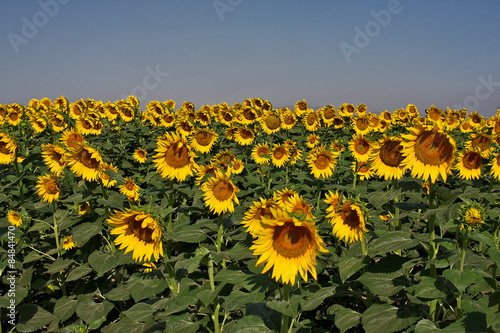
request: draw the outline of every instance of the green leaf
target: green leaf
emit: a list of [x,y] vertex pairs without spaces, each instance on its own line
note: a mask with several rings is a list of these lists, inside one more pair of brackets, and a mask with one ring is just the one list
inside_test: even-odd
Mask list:
[[47,268],[47,272],[45,272],[51,274],[58,273],[64,270],[65,269],[74,262],[72,259],[64,259],[61,257],[57,259],[52,263],[46,266]]
[[500,266],[500,252],[495,248],[497,247],[490,247],[489,249],[488,247],[487,253],[492,260],[495,261],[496,264],[499,268]]
[[339,328],[341,332],[344,332],[351,328],[360,323],[362,316],[363,315],[349,308],[345,308],[339,304],[335,304],[328,309],[328,314],[335,314],[335,325]]
[[118,265],[118,257],[122,254],[119,251],[113,254],[109,254],[95,251],[88,257],[88,262],[97,273],[101,275],[109,271]]
[[402,290],[409,281],[402,274],[398,272],[390,273],[374,273],[366,272],[361,276],[357,279],[373,293],[377,295],[384,296],[391,296]]
[[420,243],[419,241],[411,236],[411,234],[405,231],[393,231],[378,238],[371,242],[368,247],[368,251],[370,254],[383,253],[387,253],[392,251],[408,249],[413,247]]
[[449,290],[440,282],[435,278],[430,277],[426,276],[423,276],[418,284],[416,284],[407,288],[408,291],[418,297],[428,299],[433,299],[442,298],[447,296]]
[[88,222],[89,223],[83,223],[75,227],[73,230],[72,240],[80,247],[84,245],[89,239],[100,232],[102,228],[101,224]]
[[271,330],[267,327],[265,323],[260,317],[253,315],[247,315],[242,318],[231,328],[230,332],[239,333],[252,333],[271,332]]
[[168,283],[162,278],[153,277],[145,278],[134,276],[129,279],[127,284],[127,288],[134,301],[138,302],[146,298],[150,297],[163,291],[168,287]]
[[131,298],[127,288],[124,284],[120,284],[112,289],[107,293],[104,296],[108,299],[112,301],[125,301]]
[[102,333],[121,333],[125,332],[130,333],[142,333],[146,331],[147,325],[143,323],[139,323],[131,321],[128,317],[123,317],[122,319],[115,323],[113,323],[103,328],[102,329]]
[[263,301],[264,297],[263,293],[247,293],[237,290],[233,290],[230,295],[224,297],[224,301],[223,306],[228,312],[232,311],[243,310],[245,309],[246,305]]
[[472,233],[470,236],[470,238],[479,242],[481,242],[485,244],[490,247],[495,247],[495,242],[493,237],[490,233],[486,232],[482,232],[480,233]]
[[87,295],[79,297],[78,302],[76,306],[76,313],[78,317],[88,324],[95,322],[99,322],[101,323],[105,321],[106,317],[109,312],[113,307],[112,303],[106,300],[98,299],[100,302],[98,303],[94,302],[94,294],[87,294]]
[[164,332],[175,333],[179,332],[182,333],[186,333],[197,332],[199,327],[199,323],[194,321],[190,318],[188,314],[182,314],[180,315],[172,315],[168,317],[165,328]]
[[18,310],[19,316],[19,320],[16,327],[18,332],[33,332],[39,330],[57,317],[42,308],[36,305],[32,304],[23,304],[16,307],[17,312]]
[[207,234],[201,229],[197,226],[193,225],[187,225],[175,224],[171,231],[167,236],[174,240],[174,241],[192,243],[197,243],[201,242],[207,238]]
[[443,271],[442,275],[447,279],[462,293],[465,291],[468,286],[475,282],[476,278],[476,274],[474,272],[467,270],[461,271],[453,269],[448,269]]
[[302,298],[300,303],[301,311],[310,311],[315,309],[328,297],[334,294],[336,290],[337,286],[325,287],[321,287],[317,286],[318,287],[310,291],[305,289],[302,293],[303,298]]
[[340,258],[338,264],[339,272],[342,282],[344,282],[350,277],[356,273],[364,267],[369,263],[369,257],[350,257],[346,256]]
[[471,312],[464,315],[464,316],[448,326],[443,329],[442,328],[442,332],[447,332],[451,333],[458,332],[489,332],[486,319],[486,314],[481,312]]
[[365,311],[362,316],[363,329],[368,333],[372,332],[376,333],[383,332],[389,333],[403,330],[413,324],[421,315],[420,311],[416,308],[400,308],[394,307],[388,304],[374,304]]
[[76,299],[71,299],[65,296],[64,295],[61,299],[57,300],[54,308],[54,314],[58,319],[61,323],[70,318],[75,312],[77,301]]
[[154,311],[151,307],[151,305],[146,303],[137,303],[127,310],[123,312],[123,313],[133,321],[136,322],[145,322],[149,320],[153,319],[153,315]]
[[299,305],[301,298],[299,295],[292,295],[290,299],[288,301],[282,300],[276,300],[276,299],[269,302],[266,302],[266,305],[270,308],[288,316],[295,317],[296,317],[299,312]]
[[415,328],[415,333],[430,333],[441,332],[441,330],[435,326],[435,325],[431,320],[425,319],[421,319],[417,324]]
[[85,276],[93,270],[89,265],[90,264],[86,263],[76,268],[71,271],[66,279],[66,282],[74,281],[79,279]]

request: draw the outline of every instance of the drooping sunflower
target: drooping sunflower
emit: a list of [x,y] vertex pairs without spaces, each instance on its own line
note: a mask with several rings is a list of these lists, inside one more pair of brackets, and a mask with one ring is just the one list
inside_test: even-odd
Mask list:
[[194,120],[202,125],[205,126],[207,126],[211,124],[210,110],[210,106],[209,105],[205,105],[200,109],[195,112],[196,119]]
[[497,153],[492,159],[489,164],[491,167],[490,173],[496,180],[500,180],[500,153]]
[[216,154],[213,158],[213,159],[224,163],[229,164],[236,160],[236,156],[228,150],[226,150]]
[[289,151],[287,147],[285,145],[281,144],[274,144],[271,153],[271,160],[273,165],[277,167],[281,167],[283,166],[289,161],[290,157]]
[[210,211],[215,214],[221,215],[227,212],[234,212],[234,203],[239,204],[236,194],[239,190],[228,177],[218,170],[214,177],[207,180],[201,187],[205,201],[205,205],[209,207]]
[[345,123],[344,119],[343,118],[339,116],[335,116],[332,121],[332,124],[335,129],[338,129],[344,127]]
[[268,164],[270,160],[271,151],[267,143],[263,143],[261,144],[257,144],[252,150],[251,156],[254,161],[259,164]]
[[22,225],[22,219],[21,215],[17,212],[13,210],[11,210],[7,213],[7,217],[8,221],[12,226],[19,227]]
[[16,141],[9,135],[5,133],[0,133],[0,164],[12,164],[14,161],[16,157],[17,145]]
[[47,122],[44,118],[40,117],[30,117],[30,123],[36,133],[42,133],[47,127]]
[[190,137],[190,146],[196,151],[202,153],[208,153],[211,149],[215,143],[218,137],[217,133],[211,129],[203,129],[199,128],[201,129],[196,129]]
[[134,159],[140,163],[145,163],[147,159],[147,153],[144,149],[140,148],[139,148],[135,150],[133,154]]
[[46,165],[50,169],[51,173],[55,174],[56,176],[60,176],[64,169],[67,163],[65,155],[67,151],[62,147],[58,145],[50,144],[42,144],[42,156]]
[[481,169],[483,165],[483,157],[480,152],[480,151],[472,149],[465,149],[458,154],[456,163],[455,164],[455,169],[459,172],[458,176],[463,179],[471,180],[472,179],[479,179],[481,175]]
[[52,203],[53,201],[57,201],[60,195],[60,188],[59,183],[56,176],[51,174],[46,174],[43,176],[39,176],[37,182],[36,189],[37,187],[37,194],[41,197],[44,202]]
[[373,148],[373,144],[370,140],[363,136],[354,134],[351,141],[349,143],[349,150],[351,151],[351,155],[359,162],[366,162],[368,161]]
[[264,228],[262,224],[262,218],[267,218],[271,219],[274,217],[272,214],[271,208],[275,208],[278,207],[276,201],[274,200],[259,198],[261,202],[257,201],[254,201],[252,206],[249,207],[242,220],[241,224],[245,227],[247,232],[255,238]]
[[371,168],[377,176],[386,180],[393,179],[401,179],[404,175],[408,167],[402,163],[406,157],[402,153],[403,146],[401,144],[402,140],[398,137],[388,137],[384,135],[384,137],[374,144],[373,150],[370,159]]
[[63,115],[54,112],[54,113],[51,114],[49,118],[50,124],[52,125],[52,129],[56,132],[61,132],[68,126],[67,123],[66,123]]
[[103,170],[103,161],[102,157],[99,152],[95,149],[86,145],[81,145],[75,148],[68,148],[66,155],[67,164],[70,169],[77,177],[81,177],[88,181],[94,181],[101,177],[100,176]]
[[191,176],[198,167],[197,163],[195,161],[196,155],[191,151],[190,147],[187,143],[187,140],[176,133],[168,133],[158,139],[157,144],[158,148],[156,150],[157,153],[154,157],[155,166],[157,167],[157,172],[164,178],[168,178],[171,180],[177,179],[179,181],[183,181],[187,176]]
[[254,255],[260,256],[255,266],[266,264],[262,272],[263,274],[273,268],[272,273],[272,277],[277,281],[282,280],[282,282],[294,285],[299,272],[306,283],[308,279],[308,273],[310,273],[314,279],[317,279],[316,264],[316,258],[319,252],[328,252],[325,247],[326,245],[318,234],[315,224],[306,220],[302,222],[296,218],[291,216],[284,210],[271,208],[272,212],[273,218],[262,217],[262,224],[264,227],[259,233],[258,238],[254,239],[253,244],[250,248]]
[[89,202],[87,201],[80,203],[78,209],[79,215],[85,215],[90,214],[92,210]]
[[162,230],[159,222],[150,213],[137,209],[127,209],[124,211],[115,211],[107,221],[113,228],[110,233],[118,236],[114,241],[115,245],[120,245],[119,250],[126,249],[124,253],[132,252],[133,259],[137,262],[142,261],[150,261],[152,257],[156,260],[163,256]]
[[311,174],[316,178],[327,178],[333,175],[337,161],[338,154],[330,151],[323,145],[310,152],[307,158],[308,165],[311,170]]
[[350,243],[364,239],[364,232],[367,231],[366,224],[366,213],[365,213],[361,203],[351,200],[344,201],[346,202],[340,201],[335,214],[328,219],[333,228],[332,233],[338,238]]
[[72,235],[70,235],[64,238],[63,239],[62,245],[63,249],[67,251],[75,247],[76,245],[72,240]]
[[430,178],[432,183],[435,183],[440,174],[442,178],[446,183],[447,176],[451,171],[452,164],[455,157],[456,146],[455,141],[450,135],[435,127],[422,125],[408,129],[412,134],[402,134],[404,141],[400,144],[403,146],[402,153],[405,158],[401,164],[410,168],[412,177],[422,178],[425,182]]

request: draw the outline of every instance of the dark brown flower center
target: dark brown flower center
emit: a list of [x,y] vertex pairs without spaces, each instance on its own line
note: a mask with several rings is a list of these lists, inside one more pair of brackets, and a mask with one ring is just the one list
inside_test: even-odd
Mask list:
[[399,140],[388,140],[381,146],[379,154],[380,158],[384,164],[393,167],[398,167],[405,158],[401,152],[402,148]]
[[421,133],[417,138],[415,144],[415,155],[418,160],[423,163],[433,165],[439,165],[450,162],[453,158],[454,154],[454,146],[450,141],[446,134],[438,132],[437,130],[429,130]]
[[304,255],[308,250],[314,246],[314,239],[310,230],[304,226],[295,226],[293,222],[288,222],[281,226],[276,226],[273,233],[273,237],[272,245],[275,251],[280,255],[286,258],[298,258]]

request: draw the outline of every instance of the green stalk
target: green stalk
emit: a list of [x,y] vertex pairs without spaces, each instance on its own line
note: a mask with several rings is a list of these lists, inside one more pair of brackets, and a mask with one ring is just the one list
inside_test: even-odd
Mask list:
[[16,177],[18,178],[20,195],[20,203],[22,207],[24,204],[24,185],[21,178],[21,174],[19,168],[19,166],[17,160],[17,156],[14,160],[14,165],[16,173]]
[[353,191],[356,188],[357,178],[358,162],[359,161],[356,161],[355,172],[354,170],[353,186]]
[[[223,214],[220,214],[218,217],[218,226],[217,245],[217,253],[220,253],[222,250],[223,237],[224,233],[223,218]],[[221,268],[224,269],[226,268],[226,263],[224,258],[221,263]]]
[[316,208],[319,212],[321,198],[321,194],[322,186],[323,182],[319,179],[317,179],[317,203]]
[[[430,262],[431,260],[430,267],[430,277],[435,278],[437,277],[436,265],[435,262],[431,262],[437,257],[437,249],[434,242],[435,238],[435,214],[430,217],[428,222],[429,226],[428,225],[429,231],[429,251],[428,255]],[[429,309],[429,314],[432,321],[436,321],[437,317],[437,299],[435,299],[430,302]],[[434,208],[435,183],[431,183],[429,186],[429,208],[430,210]]]
[[[286,315],[282,313],[282,319],[280,332],[283,333],[287,333],[289,329],[289,317]],[[288,301],[290,296],[290,287],[289,283],[287,283],[283,285],[283,288],[282,297],[284,301]]]
[[[214,311],[212,317],[212,319],[214,323],[214,332],[220,332],[219,323],[219,314],[220,306],[218,298],[218,296],[216,296],[213,301]],[[209,255],[208,268],[208,272],[210,284],[211,291],[215,291],[214,270],[214,263],[211,254]]]
[[[365,286],[366,292],[366,301],[363,300],[365,304],[365,305],[368,309],[372,304],[373,297],[373,293],[367,288]],[[368,253],[366,245],[366,238],[363,233],[363,236],[361,240],[360,239],[361,244],[361,248],[363,256],[367,256],[368,254]]]
[[[175,297],[179,292],[179,286],[176,280],[175,271],[172,263],[168,262],[167,261],[166,266],[170,281],[169,283],[170,287]],[[169,204],[169,208],[173,208],[174,200],[173,181],[170,182]],[[166,249],[165,253],[168,261],[170,258],[172,249],[171,240],[172,239],[168,238],[166,244]],[[172,227],[172,212],[170,212],[168,216],[167,227],[167,233],[171,231]]]
[[[460,272],[462,272],[463,271],[465,259],[466,251],[468,247],[468,228],[465,228],[462,241],[461,261],[460,262]],[[460,292],[457,298],[457,306],[456,315],[457,319],[461,318],[463,314],[462,303],[461,304],[462,296],[462,292]]]

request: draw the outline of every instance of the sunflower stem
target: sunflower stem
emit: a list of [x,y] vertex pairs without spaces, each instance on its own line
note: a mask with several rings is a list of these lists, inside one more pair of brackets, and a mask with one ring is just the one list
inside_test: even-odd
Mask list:
[[[223,237],[224,231],[223,218],[223,214],[220,214],[218,217],[218,227],[217,246],[217,253],[220,253],[222,250]],[[226,264],[225,259],[222,259],[221,265],[222,269],[225,269],[226,268]]]
[[321,194],[322,184],[323,182],[319,179],[317,179],[317,201],[316,210],[320,211],[319,210],[320,206]]
[[[429,217],[428,225],[429,229],[429,254],[428,254],[430,262],[430,277],[435,278],[437,276],[435,259],[437,254],[437,251],[434,240],[435,240],[435,213]],[[429,314],[432,321],[436,321],[437,317],[437,299],[435,299],[430,302],[429,309]],[[435,185],[432,181],[429,186],[429,208],[430,210],[434,208]]]
[[14,160],[14,165],[16,173],[16,178],[17,176],[19,184],[20,202],[21,206],[25,205],[24,204],[24,186],[22,181],[21,174],[19,168],[18,162],[17,161],[17,157],[15,157]]
[[[466,252],[468,245],[468,228],[466,227],[463,235],[462,244],[461,258],[460,265],[460,272],[462,272],[464,267],[465,257]],[[457,299],[456,318],[459,319],[461,318],[463,314],[462,303],[462,292],[459,292]]]
[[[280,332],[283,333],[287,333],[289,329],[289,316],[286,315],[282,313],[282,320]],[[288,302],[290,295],[290,285],[289,283],[285,283],[283,286],[282,296],[283,300],[283,301]]]
[[[357,177],[357,171],[354,172],[353,183],[353,191],[356,187]],[[356,161],[356,171],[358,168],[358,161]]]

